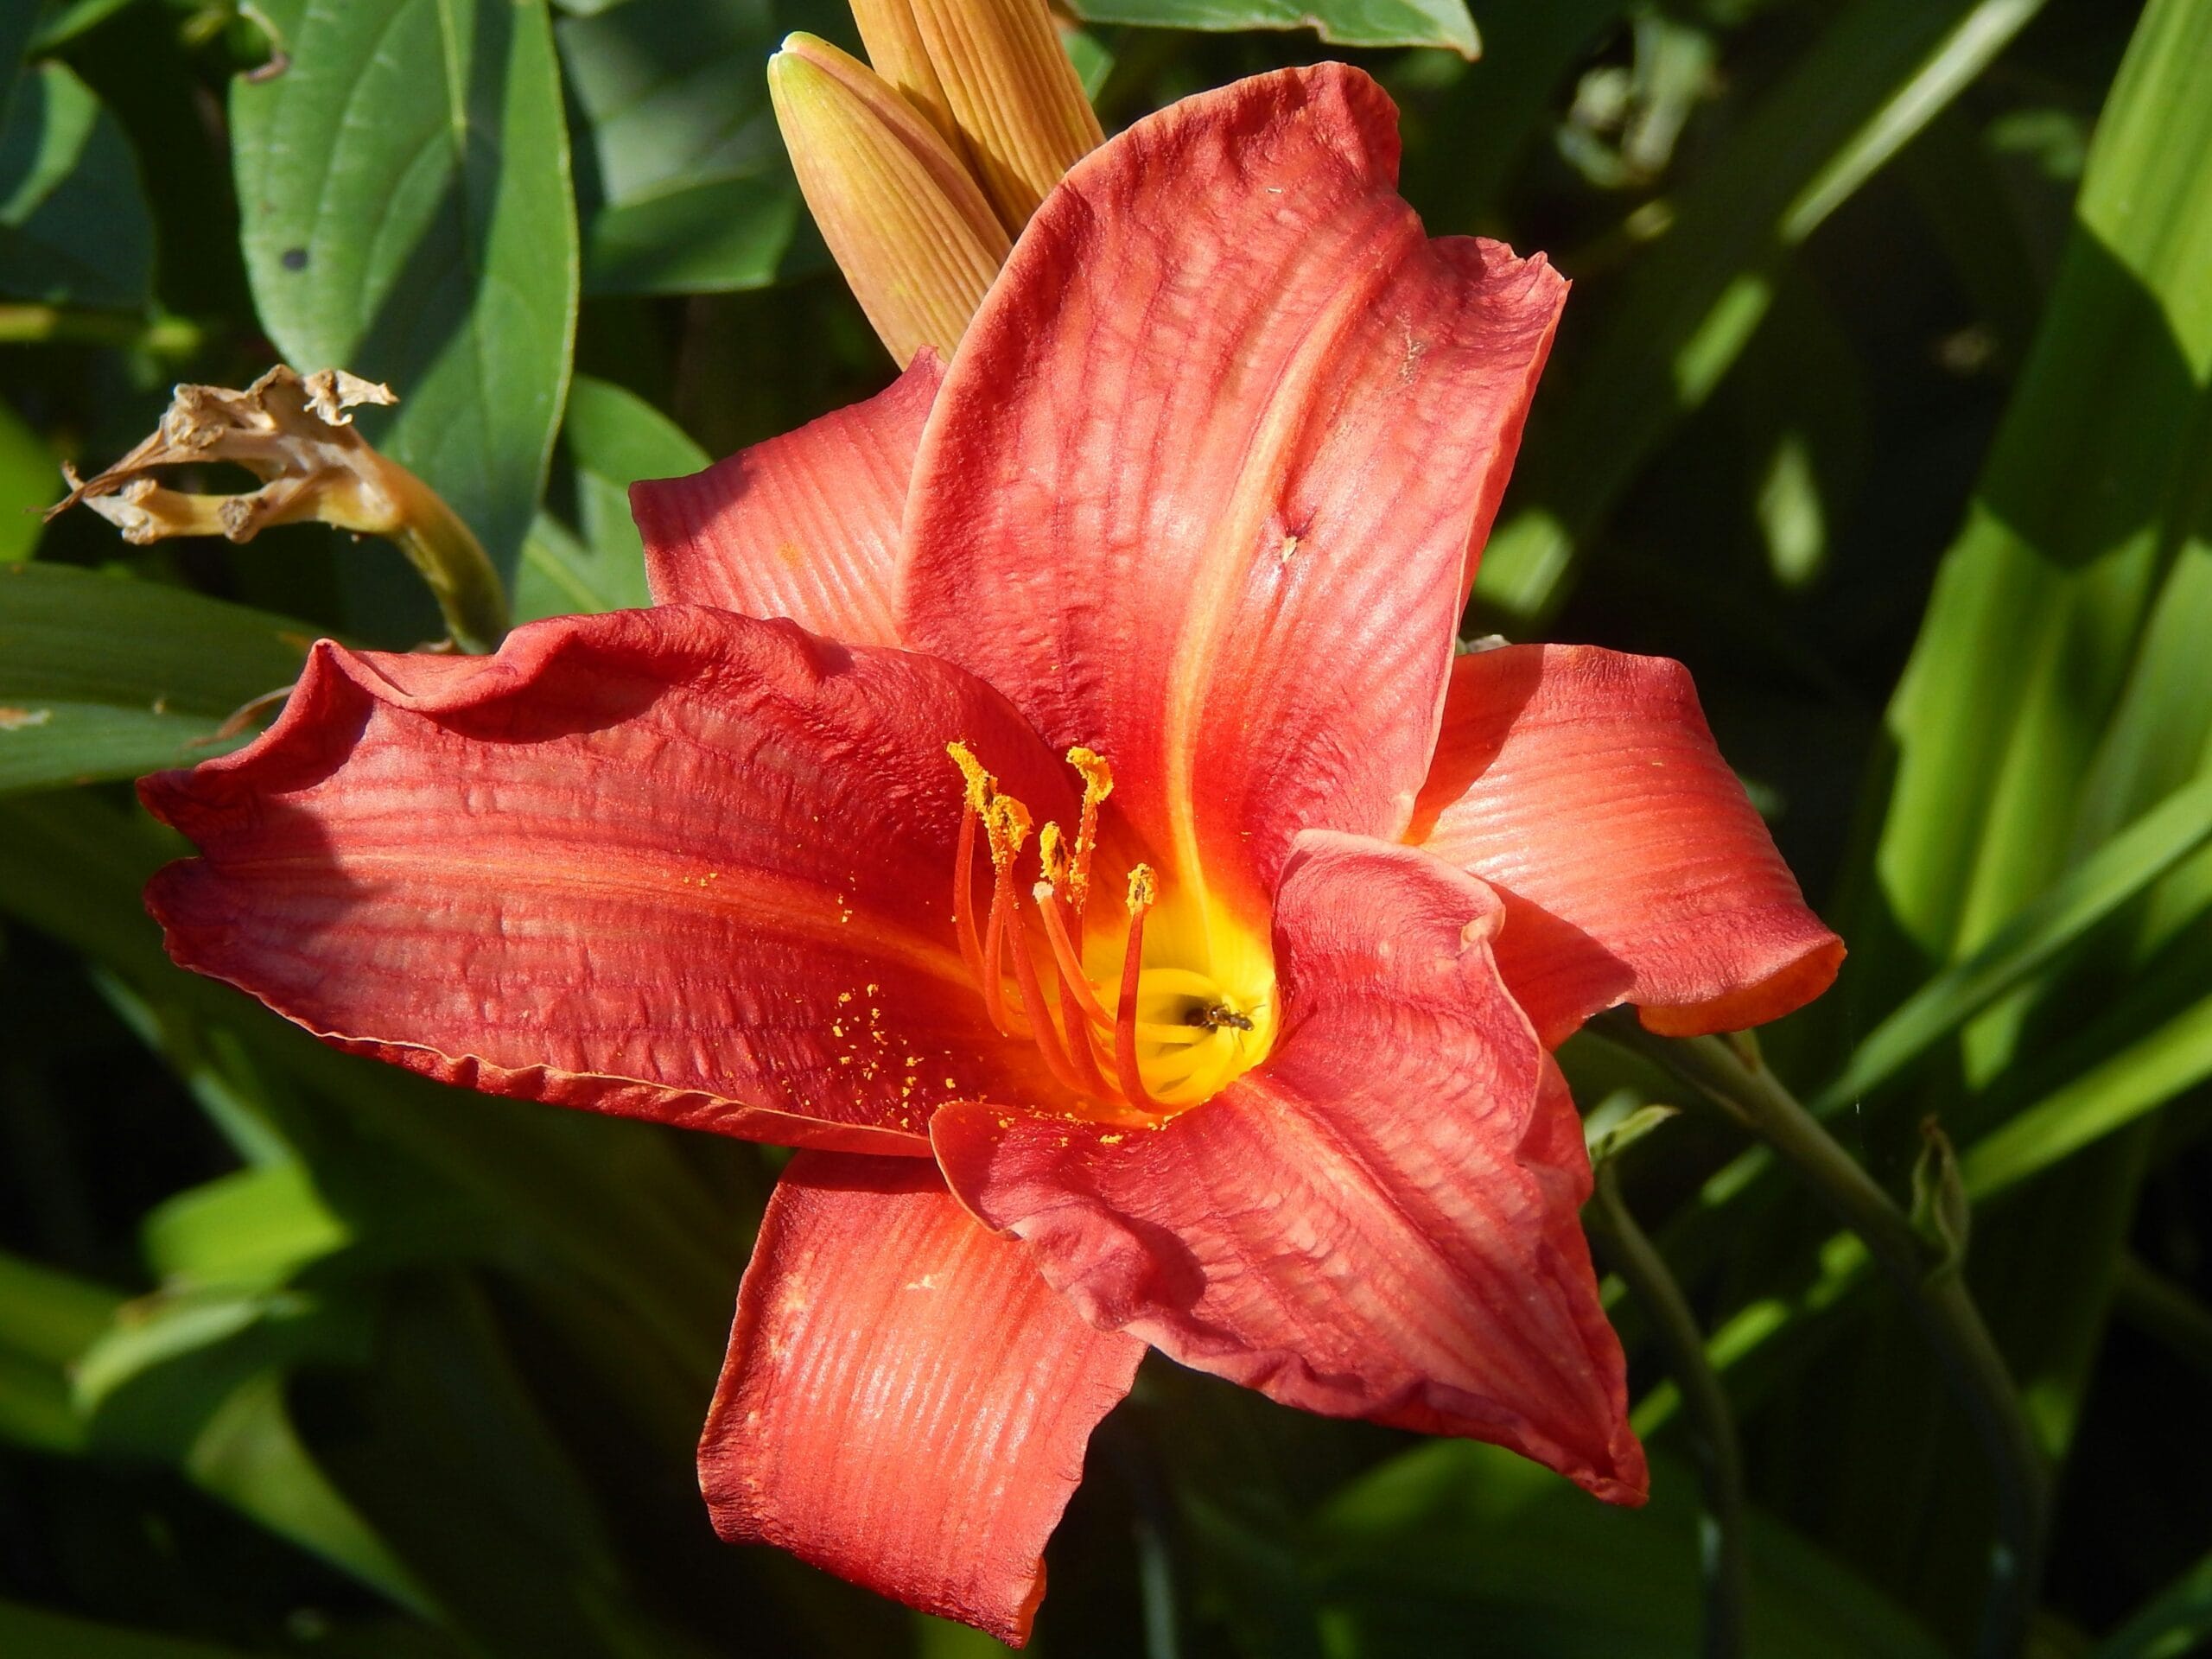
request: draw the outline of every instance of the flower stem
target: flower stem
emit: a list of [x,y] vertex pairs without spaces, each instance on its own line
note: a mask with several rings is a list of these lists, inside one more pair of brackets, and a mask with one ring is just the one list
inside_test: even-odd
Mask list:
[[1711,1037],[1670,1040],[1648,1033],[1624,1012],[1604,1018],[1602,1034],[1651,1058],[1691,1084],[1766,1141],[1859,1236],[1901,1289],[1982,1442],[1997,1487],[1999,1537],[1992,1554],[1991,1581],[1975,1651],[1980,1659],[2012,1659],[2024,1649],[2048,1545],[2051,1497],[2050,1470],[2009,1372],[1956,1266],[1944,1267],[1903,1211],[1758,1059],[1755,1050]]
[[1730,1403],[1706,1353],[1705,1337],[1669,1267],[1635,1219],[1620,1194],[1616,1157],[1607,1156],[1597,1163],[1594,1217],[1607,1245],[1610,1263],[1646,1308],[1690,1420],[1702,1480],[1705,1515],[1700,1545],[1706,1581],[1704,1659],[1736,1659],[1745,1651],[1748,1572],[1744,1549],[1744,1485],[1741,1452]]
[[496,650],[509,627],[508,606],[502,581],[476,536],[437,493],[410,473],[386,461],[380,480],[401,506],[401,523],[385,532],[424,578],[455,643],[467,651],[483,653]]

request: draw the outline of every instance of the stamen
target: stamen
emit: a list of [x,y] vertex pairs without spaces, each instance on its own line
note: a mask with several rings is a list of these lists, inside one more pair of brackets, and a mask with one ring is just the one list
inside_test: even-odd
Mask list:
[[[1071,982],[1063,975],[1058,977],[1061,1018],[1076,1070],[1082,1081],[1081,1093],[1099,1100],[1110,1100],[1115,1095],[1114,1085],[1103,1075],[1092,1049],[1093,1033],[1089,1008],[1085,1007],[1074,987],[1080,982],[1085,995],[1091,991],[1087,981]],[[1096,999],[1090,997],[1093,1007]]]
[[1065,882],[1068,869],[1066,849],[1062,833],[1057,823],[1048,821],[1039,832],[1039,855],[1044,882],[1056,889]]
[[1115,1020],[1098,1001],[1094,989],[1084,974],[1078,952],[1062,918],[1060,901],[1052,882],[1043,880],[1032,889],[1065,986],[1082,1007],[1084,1014],[1103,1029],[1111,1030]]
[[995,795],[995,779],[985,771],[965,744],[956,741],[946,744],[947,753],[963,772],[965,786],[963,811],[956,851],[953,895],[953,908],[956,936],[967,970],[980,989],[985,979],[983,950],[977,938],[973,902],[973,863],[977,819],[988,811]]
[[1082,776],[1084,790],[1075,846],[1071,855],[1065,889],[1078,944],[1088,898],[1091,861],[1096,849],[1100,804],[1113,792],[1114,780],[1111,768],[1103,758],[1087,747],[1077,746],[1067,750],[1066,761]]
[[[1027,809],[1013,798],[994,794],[982,816],[995,871],[994,891],[982,944],[979,987],[988,1015],[1002,1033],[1012,1033],[1005,1003],[1001,966],[1008,919],[1013,920],[1018,931],[1020,923],[1012,899],[1010,880],[1013,864],[1028,833],[1031,820]],[[1018,951],[1027,949],[1017,937],[1014,946]]]
[[980,985],[982,974],[982,953],[976,932],[973,906],[973,869],[977,812],[972,804],[964,804],[957,844],[952,900],[956,937],[965,966],[972,980]]
[[1157,898],[1156,879],[1148,866],[1140,863],[1129,873],[1127,905],[1129,918],[1115,1033],[1114,1056],[1118,1083],[1131,1106],[1155,1112],[1162,1109],[1146,1090],[1139,1070],[1136,1050],[1136,1005],[1141,968],[1142,936],[1146,917]]
[[[1047,1008],[1026,937],[1017,918],[1009,943],[1019,992],[1032,1029],[1032,1034],[1050,1072],[1063,1084],[1079,1094],[1084,1092],[1084,1082],[1078,1070],[1072,1065]],[[1087,1044],[1087,1037],[1078,1023],[1071,1034]]]

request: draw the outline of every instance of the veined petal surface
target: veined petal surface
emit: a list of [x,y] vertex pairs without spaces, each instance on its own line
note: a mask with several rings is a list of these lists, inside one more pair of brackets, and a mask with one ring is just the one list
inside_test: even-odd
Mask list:
[[791,618],[810,630],[852,645],[899,645],[893,612],[893,575],[906,495],[923,427],[943,376],[936,353],[925,350],[887,391],[681,478],[639,481],[630,488],[631,506],[644,541],[648,580],[657,604],[704,604],[751,616]]
[[1135,126],[1077,165],[1030,224],[951,364],[924,438],[908,510],[899,606],[908,636],[1002,689],[1053,745],[1088,744],[1114,765],[1119,807],[1155,860],[1185,884],[1203,883],[1256,922],[1298,829],[1317,827],[1396,836],[1407,823],[1432,745],[1473,550],[1488,531],[1566,289],[1554,271],[1491,242],[1429,238],[1395,189],[1398,149],[1393,107],[1369,77],[1338,64],[1257,77],[1186,99]]
[[1279,897],[1274,946],[1285,999],[1285,1033],[1274,1056],[1213,1099],[1149,1128],[1127,1129],[962,1103],[940,1109],[931,1135],[951,1187],[982,1219],[1027,1241],[1048,1279],[1098,1326],[1141,1336],[1173,1357],[1309,1410],[1492,1440],[1513,1447],[1614,1502],[1640,1502],[1647,1483],[1642,1452],[1628,1426],[1622,1351],[1602,1313],[1578,1211],[1591,1185],[1580,1124],[1556,1068],[1499,981],[1491,949],[1503,907],[1484,885],[1415,849],[1322,831],[1299,838]]
[[1022,1246],[988,1233],[950,1196],[935,1171],[910,1160],[802,1152],[779,1182],[742,1287],[727,1365],[701,1442],[700,1477],[719,1532],[728,1541],[770,1542],[873,1590],[1020,1645],[1045,1588],[1040,1551],[1078,1481],[1090,1431],[1128,1389],[1145,1345],[1132,1337],[1091,1328],[1043,1281]]
[[234,983],[329,1040],[464,1086],[798,1144],[918,1153],[929,1109],[948,1096],[1055,1097],[1040,1065],[985,1023],[953,938],[949,895],[962,792],[944,743],[967,738],[1030,800],[1065,803],[1061,771],[1003,699],[958,669],[910,652],[836,646],[785,622],[679,607],[544,621],[517,630],[493,658],[357,653],[321,642],[280,720],[245,750],[141,784],[148,807],[192,838],[203,855],[160,872],[147,897],[180,963]]
[[1845,950],[1811,912],[1765,827],[1715,746],[1688,672],[1679,663],[1580,646],[1521,645],[1475,653],[1455,663],[1442,734],[1408,839],[1494,887],[1507,906],[1497,954],[1507,982],[1552,1047],[1601,1009],[1631,1001],[1649,1028],[1675,1036],[1741,1029],[1779,1017],[1812,1000],[1833,982]]

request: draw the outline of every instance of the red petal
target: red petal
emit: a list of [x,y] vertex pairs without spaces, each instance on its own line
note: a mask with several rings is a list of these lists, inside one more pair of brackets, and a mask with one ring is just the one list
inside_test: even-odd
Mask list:
[[146,804],[206,854],[160,873],[148,893],[179,963],[235,983],[329,1040],[465,1086],[795,1143],[918,1153],[928,1109],[951,1094],[1057,1098],[1039,1065],[986,1025],[951,935],[949,891],[963,787],[943,744],[962,736],[1041,810],[1068,810],[1062,771],[1001,697],[956,668],[915,654],[830,645],[793,626],[687,607],[550,620],[517,630],[493,659],[359,654],[322,642],[280,721],[247,750],[141,785]]
[[1834,982],[1845,947],[1810,911],[1762,822],[1714,745],[1688,671],[1677,663],[1583,647],[1524,645],[1475,653],[1455,664],[1442,734],[1408,838],[1497,887],[1508,908],[1497,953],[1507,982],[1553,1047],[1598,1010],[1633,1001],[1649,1029],[1679,1036],[1739,1029],[1782,1016],[1815,998]]
[[1491,242],[1429,239],[1395,190],[1398,144],[1390,102],[1361,72],[1330,64],[1258,77],[1179,102],[1081,162],[1030,224],[950,366],[918,459],[899,600],[908,635],[1003,689],[1054,745],[1084,742],[1107,755],[1120,780],[1116,798],[1158,860],[1230,895],[1255,916],[1300,826],[1398,835],[1426,766],[1474,548],[1486,534],[1566,289],[1554,272]]
[[1306,1409],[1497,1441],[1548,1465],[1610,1501],[1640,1502],[1646,1483],[1643,1455],[1627,1424],[1622,1352],[1603,1315],[1577,1212],[1591,1185],[1579,1122],[1558,1073],[1500,983],[1489,945],[1502,910],[1483,885],[1413,849],[1322,832],[1300,836],[1279,898],[1275,946],[1287,1033],[1268,1061],[1217,1097],[1154,1128],[1129,1131],[957,1103],[939,1111],[931,1136],[952,1188],[982,1218],[1030,1243],[1047,1278],[1097,1325],[1142,1336],[1174,1357]]
[[1128,1391],[1144,1345],[1133,1338],[1090,1328],[1040,1278],[1022,1248],[987,1233],[950,1197],[934,1171],[910,1161],[802,1153],[779,1183],[742,1287],[728,1361],[702,1440],[700,1477],[719,1532],[731,1542],[768,1541],[873,1590],[1020,1645],[1045,1588],[1040,1552],[1081,1476],[1085,1444],[1094,1427]]
[[631,486],[631,506],[645,542],[647,574],[656,603],[700,603],[758,617],[789,616],[810,630],[853,644],[899,645],[893,607],[893,579],[902,517],[917,446],[943,374],[936,355],[925,350],[887,391],[680,479],[642,481]]

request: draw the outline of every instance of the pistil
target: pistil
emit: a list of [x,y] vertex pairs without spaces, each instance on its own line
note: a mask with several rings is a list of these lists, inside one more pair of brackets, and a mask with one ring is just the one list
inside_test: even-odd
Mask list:
[[1117,1080],[1128,1103],[1143,1110],[1158,1111],[1162,1109],[1146,1089],[1138,1065],[1136,1007],[1141,975],[1142,941],[1145,920],[1157,897],[1157,882],[1150,866],[1140,863],[1130,872],[1126,902],[1129,918],[1115,1028],[1114,1053]]

